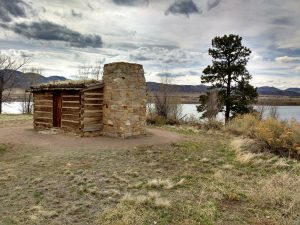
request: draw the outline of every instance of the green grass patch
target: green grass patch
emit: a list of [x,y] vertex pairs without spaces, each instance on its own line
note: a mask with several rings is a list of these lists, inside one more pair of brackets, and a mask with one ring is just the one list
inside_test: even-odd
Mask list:
[[6,153],[8,148],[6,145],[0,144],[0,156]]
[[35,201],[37,204],[41,202],[43,200],[44,196],[44,194],[40,191],[34,191],[33,193],[33,197]]
[[18,223],[14,220],[9,218],[3,218],[2,221],[0,219],[0,224],[3,225],[15,225]]

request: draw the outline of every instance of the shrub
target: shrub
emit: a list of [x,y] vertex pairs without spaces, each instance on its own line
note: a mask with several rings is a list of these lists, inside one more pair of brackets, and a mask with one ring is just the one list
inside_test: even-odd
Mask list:
[[259,118],[257,115],[253,114],[243,114],[245,115],[240,115],[234,118],[225,126],[225,130],[227,130],[232,133],[238,135],[242,135],[253,136],[254,127],[259,123]]
[[237,135],[243,135],[248,136],[257,140],[266,145],[266,148],[270,150],[285,156],[290,156],[300,158],[300,124],[295,120],[285,121],[281,121],[276,118],[269,118],[265,120],[261,120],[260,117],[254,114],[245,114],[236,117],[232,120],[225,126],[225,130]]
[[210,130],[221,130],[224,124],[223,123],[223,122],[216,120],[205,120],[207,121],[200,122],[199,125],[201,129]]
[[180,125],[181,123],[182,122],[178,119],[173,118],[169,118],[168,120],[167,118],[166,124],[169,125]]
[[147,124],[154,125],[158,125],[158,126],[167,124],[168,125],[177,125],[181,124],[181,121],[177,119],[173,118],[169,118],[167,119],[163,117],[156,115],[157,116],[148,117],[147,120]]
[[273,150],[281,154],[290,154],[288,155],[295,154],[299,150],[300,144],[300,131],[298,127],[300,125],[295,121],[290,121],[288,122],[284,121],[280,121],[274,118],[268,118],[268,119],[260,121],[255,128],[255,137],[260,140],[265,142],[271,150]]
[[199,118],[192,114],[191,115],[187,115],[182,118],[182,123],[185,124],[194,125],[198,125],[200,122]]
[[159,116],[155,115],[157,116],[148,117],[147,120],[147,124],[154,125],[162,125],[166,124],[166,119],[160,116]]

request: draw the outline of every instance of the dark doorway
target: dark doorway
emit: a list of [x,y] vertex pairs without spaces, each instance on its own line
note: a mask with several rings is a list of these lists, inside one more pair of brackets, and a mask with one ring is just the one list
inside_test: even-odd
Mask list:
[[61,127],[62,108],[62,100],[61,93],[59,92],[54,92],[53,95],[53,127]]

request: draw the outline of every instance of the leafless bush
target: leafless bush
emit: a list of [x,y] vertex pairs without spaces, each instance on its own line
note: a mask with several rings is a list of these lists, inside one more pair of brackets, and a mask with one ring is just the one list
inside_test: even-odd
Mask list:
[[103,70],[103,66],[105,62],[106,59],[102,59],[97,61],[93,64],[89,65],[82,65],[78,67],[78,71],[77,75],[72,76],[76,79],[85,80],[94,79],[99,80],[102,78]]
[[259,118],[262,120],[264,115],[267,110],[267,106],[263,105],[257,105],[255,109],[257,113]]
[[152,118],[155,117],[159,117],[160,119],[165,121],[165,123],[174,124],[179,123],[180,120],[184,117],[182,113],[182,105],[181,105],[178,97],[174,95],[170,95],[175,92],[170,84],[170,78],[166,75],[162,77],[162,82],[161,84],[158,92],[154,93],[152,100],[153,100],[154,109],[152,109],[151,114]]
[[14,88],[16,84],[15,78],[16,76],[16,71],[20,69],[26,64],[29,62],[29,58],[25,58],[19,59],[12,57],[4,55],[3,54],[2,56],[0,52],[0,114],[2,113],[2,103],[9,101],[9,99],[11,92],[12,88]]
[[264,117],[268,117],[272,118],[277,119],[279,118],[278,105],[277,107],[276,102],[271,102],[269,106],[264,105],[260,105],[256,106],[255,111],[256,111],[258,116],[260,119],[261,121]]
[[193,114],[185,116],[182,118],[183,122],[183,123],[191,125],[197,125],[201,122],[200,121],[199,117],[198,117]]
[[[22,100],[21,105],[21,110],[23,114],[31,114],[33,111],[33,95],[31,92],[27,92],[25,91],[22,98],[20,99]],[[43,69],[40,67],[36,67],[32,66],[30,67],[25,67],[22,69],[23,73],[27,73],[43,75],[42,74]],[[35,85],[39,83],[38,78],[37,76],[28,76],[28,79],[30,83],[30,86]]]
[[269,117],[276,119],[280,118],[279,117],[278,106],[274,105],[270,105],[272,106],[269,106]]
[[217,115],[219,111],[219,100],[218,91],[216,90],[212,90],[208,93],[207,108],[207,117],[209,121],[214,120],[215,120]]
[[29,92],[25,92],[22,98],[21,106],[21,110],[23,114],[31,114],[33,111],[33,94]]
[[217,89],[213,89],[203,95],[200,95],[199,100],[200,105],[197,105],[197,110],[198,112],[202,112],[201,119],[208,119],[208,121],[211,121],[216,120],[216,117],[223,107],[220,101],[219,95],[219,91]]
[[41,75],[43,73],[43,69],[41,67],[31,66],[25,66],[27,67],[23,67],[22,70],[23,73],[32,73]]

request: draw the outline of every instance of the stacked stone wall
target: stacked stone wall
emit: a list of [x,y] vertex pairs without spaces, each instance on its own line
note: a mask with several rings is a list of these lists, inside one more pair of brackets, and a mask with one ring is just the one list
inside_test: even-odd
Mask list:
[[146,123],[146,84],[144,74],[143,66],[138,64],[122,63],[113,63],[104,65],[103,81],[104,85],[103,106],[103,135],[115,137],[128,138],[128,137],[142,135],[146,133],[145,127]]

